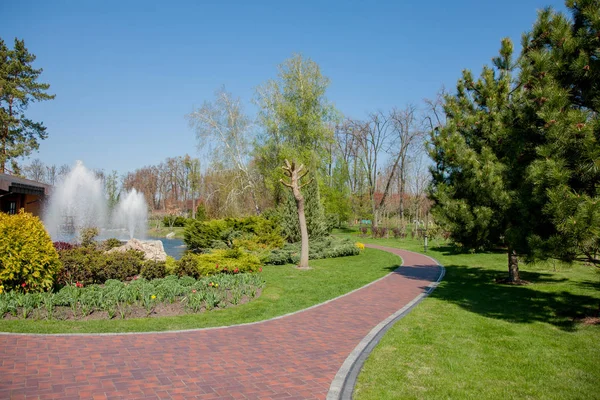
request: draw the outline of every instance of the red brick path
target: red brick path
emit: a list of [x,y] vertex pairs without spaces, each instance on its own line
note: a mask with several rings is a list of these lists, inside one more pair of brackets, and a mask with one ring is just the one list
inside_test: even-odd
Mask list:
[[436,280],[440,271],[431,260],[421,255],[393,249],[385,249],[403,257],[405,266],[381,280],[349,295],[306,311],[278,319],[250,325],[182,332],[120,335],[41,336],[0,334],[0,399],[37,398],[41,399],[114,398],[182,399],[186,398],[209,399],[324,399],[336,373],[349,354],[372,328],[420,294],[429,283]]

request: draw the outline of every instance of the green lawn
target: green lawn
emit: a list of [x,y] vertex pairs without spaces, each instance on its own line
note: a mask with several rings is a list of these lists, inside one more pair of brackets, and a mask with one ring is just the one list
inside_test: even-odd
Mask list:
[[0,320],[0,331],[43,333],[108,332],[158,331],[220,326],[263,320],[306,308],[346,293],[381,277],[395,269],[400,263],[400,258],[389,253],[367,249],[359,255],[355,256],[311,261],[312,270],[298,270],[291,265],[281,266],[264,266],[262,275],[267,285],[260,297],[244,305],[198,314],[191,314],[175,317],[132,319],[122,320],[72,321]]
[[162,226],[157,229],[155,224],[149,224],[147,234],[152,237],[159,238],[165,237],[171,232],[175,232],[175,238],[182,239],[184,238],[183,231],[184,233],[184,227],[173,227],[171,228]]
[[[551,263],[521,266],[522,278],[532,282],[526,286],[508,286],[495,283],[495,278],[507,276],[507,256],[501,253],[457,254],[440,243],[434,243],[428,254],[446,266],[446,275],[437,290],[389,331],[371,354],[359,376],[355,392],[355,399],[600,399],[600,325],[585,325],[580,322],[582,317],[595,314],[600,304],[600,275],[594,267],[577,264],[571,266]],[[371,239],[354,237],[361,241],[423,252],[422,243],[415,240]]]

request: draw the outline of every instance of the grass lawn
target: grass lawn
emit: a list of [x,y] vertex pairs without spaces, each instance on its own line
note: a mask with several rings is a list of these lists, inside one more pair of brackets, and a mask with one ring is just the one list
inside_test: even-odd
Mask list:
[[[446,275],[437,290],[387,333],[366,362],[359,376],[354,398],[361,400],[370,399],[600,399],[600,325],[585,325],[580,322],[582,317],[596,314],[600,303],[600,273],[593,267],[576,264],[571,266],[551,263],[521,266],[522,278],[532,283],[526,286],[508,286],[495,283],[495,278],[507,276],[507,255],[502,253],[456,254],[440,243],[433,243],[428,254],[446,266]],[[415,240],[373,239],[361,238],[351,235],[357,240],[422,252],[422,243]]]
[[394,270],[400,263],[400,258],[388,253],[366,248],[360,255],[356,256],[311,261],[312,270],[298,270],[293,266],[264,266],[262,274],[266,284],[261,296],[249,303],[234,307],[197,314],[191,314],[174,317],[131,319],[123,320],[119,319],[83,321],[29,320],[0,320],[0,331],[42,333],[70,333],[156,331],[199,328],[203,327],[220,326],[263,320],[306,308],[346,293],[381,277]]
[[149,224],[147,232],[148,235],[156,238],[165,237],[171,232],[175,232],[175,238],[182,239],[184,238],[183,232],[185,227],[175,227],[171,228],[162,226],[157,229],[155,224]]

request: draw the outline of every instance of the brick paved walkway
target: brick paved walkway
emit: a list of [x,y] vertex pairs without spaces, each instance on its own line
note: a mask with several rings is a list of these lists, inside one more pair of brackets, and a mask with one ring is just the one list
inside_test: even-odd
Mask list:
[[349,354],[373,327],[412,300],[439,276],[440,270],[428,257],[400,250],[385,249],[403,257],[404,267],[371,285],[326,304],[282,318],[244,326],[182,332],[120,335],[43,336],[27,335],[0,335],[0,399],[69,399],[73,398],[180,399],[188,398],[207,399],[324,399],[336,373]]

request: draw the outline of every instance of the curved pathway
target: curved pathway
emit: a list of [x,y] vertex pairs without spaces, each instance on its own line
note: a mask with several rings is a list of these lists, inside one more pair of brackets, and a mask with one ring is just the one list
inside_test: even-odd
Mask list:
[[252,324],[201,330],[139,334],[89,335],[30,335],[0,334],[0,399],[69,399],[73,398],[180,399],[188,398],[207,399],[324,399],[344,361],[372,329],[427,290],[429,285],[437,280],[443,270],[432,259],[419,254],[396,249],[368,246],[392,252],[404,258],[404,266],[381,279],[356,291],[316,307],[280,318]]

